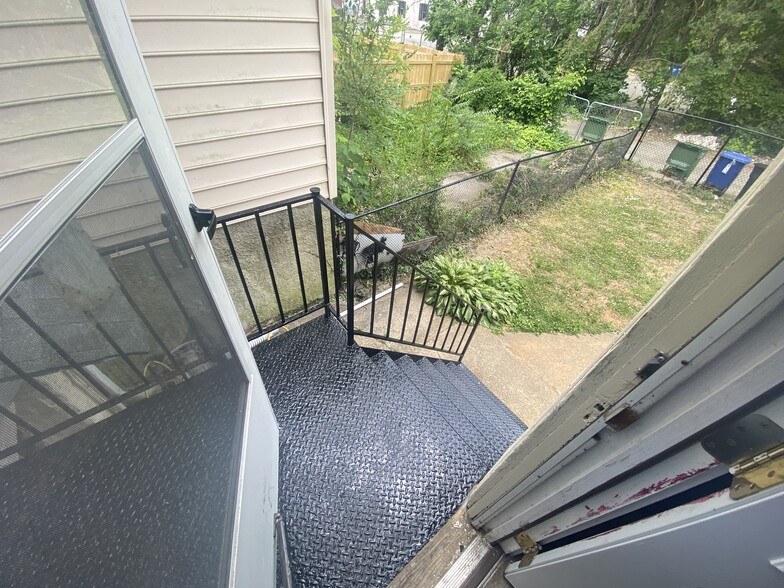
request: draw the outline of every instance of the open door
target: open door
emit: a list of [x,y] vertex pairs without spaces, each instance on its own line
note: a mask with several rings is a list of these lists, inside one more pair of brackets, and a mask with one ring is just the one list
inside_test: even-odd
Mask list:
[[504,455],[468,498],[468,516],[490,542],[498,544],[515,562],[506,569],[507,579],[518,588],[561,586],[601,587],[654,586],[713,587],[784,585],[784,369],[784,246],[780,237],[784,219],[781,198],[784,177],[783,152],[681,271],[634,320],[599,361]]
[[45,0],[33,3],[7,3],[0,8],[0,160],[0,316],[0,585],[245,586],[274,584],[277,497],[278,429],[256,366],[211,247],[209,214],[195,221],[189,208],[193,201],[145,68],[122,0],[75,2]]

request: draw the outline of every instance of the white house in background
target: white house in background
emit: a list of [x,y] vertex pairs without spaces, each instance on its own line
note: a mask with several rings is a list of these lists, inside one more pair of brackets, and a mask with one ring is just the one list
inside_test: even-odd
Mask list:
[[406,28],[400,33],[399,38],[402,43],[418,45],[430,48],[435,48],[435,43],[424,38],[424,29],[429,13],[429,2],[422,0],[400,0],[390,9],[403,18],[406,24]]

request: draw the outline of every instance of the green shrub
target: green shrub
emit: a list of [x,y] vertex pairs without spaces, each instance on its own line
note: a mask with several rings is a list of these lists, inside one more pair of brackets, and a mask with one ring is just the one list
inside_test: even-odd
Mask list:
[[466,322],[473,322],[476,314],[468,304],[486,309],[481,321],[481,325],[497,330],[513,321],[523,303],[522,293],[522,278],[504,261],[486,261],[472,260],[452,254],[437,255],[421,265],[422,269],[439,284],[447,288],[463,300],[459,301],[448,292],[428,282],[424,275],[418,273],[414,280],[419,291],[423,291],[427,283],[427,290],[424,294],[426,303],[434,306],[437,316],[448,314]]
[[613,104],[626,103],[629,99],[628,94],[623,91],[627,88],[626,79],[628,71],[624,68],[617,68],[606,71],[590,71],[586,73],[584,84],[577,91],[577,95],[585,97],[593,101],[598,101]]
[[576,72],[557,71],[551,74],[542,73],[538,74],[528,73],[508,80],[498,69],[482,69],[474,72],[464,73],[462,79],[451,89],[455,94],[455,101],[469,104],[474,111],[489,111],[503,118],[515,121],[523,125],[534,125],[554,127],[559,123],[564,101],[568,93],[579,87],[583,82],[584,76]]

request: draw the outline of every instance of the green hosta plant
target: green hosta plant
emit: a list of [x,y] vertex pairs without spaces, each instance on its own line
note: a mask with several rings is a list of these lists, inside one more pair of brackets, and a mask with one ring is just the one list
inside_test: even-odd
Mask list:
[[481,321],[482,325],[496,330],[507,324],[511,323],[524,303],[522,291],[522,278],[504,261],[473,260],[450,254],[436,256],[421,266],[426,275],[416,272],[415,281],[418,291],[424,291],[425,302],[435,308],[436,313],[440,316],[446,313],[466,322],[474,322],[475,314],[471,306],[486,309]]

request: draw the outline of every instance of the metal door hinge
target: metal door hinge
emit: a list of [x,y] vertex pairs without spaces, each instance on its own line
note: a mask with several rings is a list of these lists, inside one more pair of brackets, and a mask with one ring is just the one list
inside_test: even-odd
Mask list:
[[530,565],[534,558],[539,553],[541,549],[538,543],[531,538],[527,533],[521,532],[513,537],[522,550],[522,558],[519,563],[520,568]]
[[636,373],[643,381],[649,377],[664,365],[669,358],[669,356],[660,352],[642,368],[636,371]]
[[760,491],[784,482],[784,429],[763,415],[751,414],[713,433],[702,440],[702,447],[711,455],[728,466],[733,478],[730,489],[730,497],[735,500],[753,495]]
[[774,449],[764,452],[732,469],[733,477],[730,493],[730,497],[735,500],[741,499],[784,482],[784,444]]

